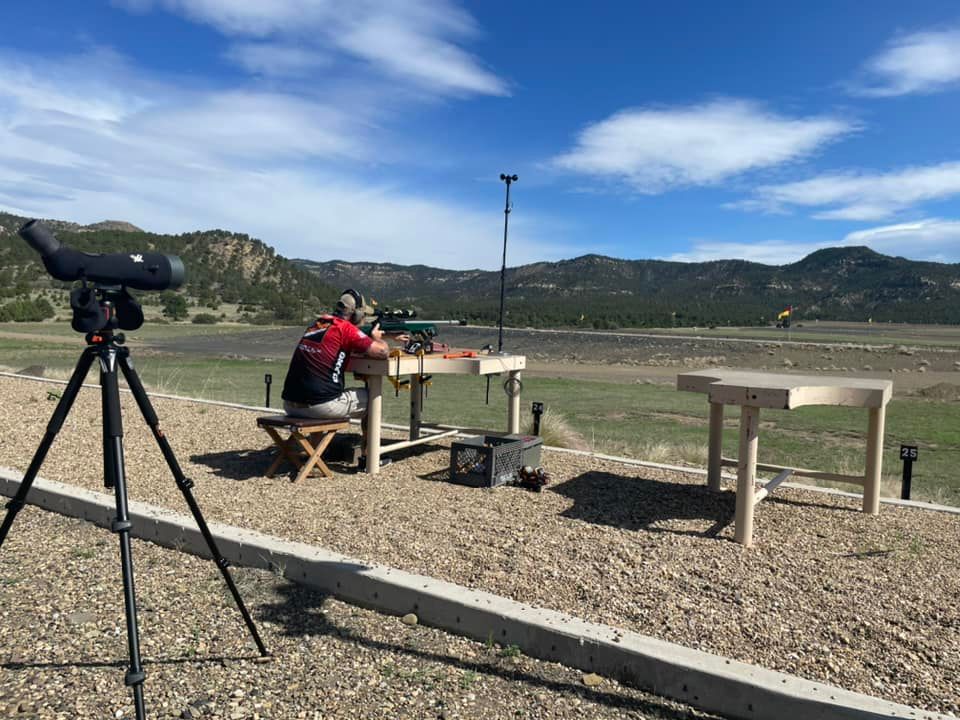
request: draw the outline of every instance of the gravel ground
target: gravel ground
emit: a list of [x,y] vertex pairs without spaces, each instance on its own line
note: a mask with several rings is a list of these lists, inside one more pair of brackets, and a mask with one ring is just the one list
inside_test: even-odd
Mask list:
[[[675,703],[609,682],[587,688],[580,673],[556,664],[530,660],[510,648],[488,646],[350,606],[296,586],[266,572],[236,568],[235,576],[274,657],[262,663],[213,564],[144,542],[133,541],[142,651],[147,677],[144,687],[148,718],[504,718],[644,718],[670,720],[711,717]],[[86,523],[28,508],[22,513],[0,556],[0,716],[18,718],[130,718],[133,713],[132,694],[121,681],[128,663],[116,536]]]
[[[693,476],[550,452],[543,459],[554,480],[541,495],[514,488],[480,491],[443,482],[449,454],[443,446],[386,467],[374,478],[343,469],[330,480],[311,479],[297,486],[283,478],[263,479],[270,457],[267,437],[255,427],[254,413],[159,399],[155,405],[207,518],[255,529],[492,592],[789,673],[930,710],[960,713],[960,605],[960,518],[943,513],[884,507],[879,518],[862,515],[858,501],[785,488],[758,507],[751,550],[732,542],[733,493],[712,494]],[[0,382],[0,464],[25,469],[53,409],[45,384],[3,378]],[[84,390],[42,472],[45,477],[101,490],[99,394]],[[187,511],[131,398],[124,396],[127,464],[132,498]]]

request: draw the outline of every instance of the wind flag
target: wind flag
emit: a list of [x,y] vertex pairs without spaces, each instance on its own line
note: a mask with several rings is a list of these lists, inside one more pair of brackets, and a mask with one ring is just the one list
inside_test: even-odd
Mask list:
[[787,306],[789,307],[777,315],[777,320],[781,320],[785,318],[789,318],[792,313],[792,306]]

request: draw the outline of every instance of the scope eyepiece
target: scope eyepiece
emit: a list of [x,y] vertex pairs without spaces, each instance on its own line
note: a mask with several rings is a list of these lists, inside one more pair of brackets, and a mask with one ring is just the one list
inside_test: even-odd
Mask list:
[[26,223],[19,231],[20,236],[39,253],[49,274],[59,280],[67,282],[82,280],[107,285],[115,285],[147,291],[159,291],[178,288],[185,281],[185,268],[179,256],[148,252],[116,253],[101,254],[77,251],[60,243],[43,223],[35,219]]

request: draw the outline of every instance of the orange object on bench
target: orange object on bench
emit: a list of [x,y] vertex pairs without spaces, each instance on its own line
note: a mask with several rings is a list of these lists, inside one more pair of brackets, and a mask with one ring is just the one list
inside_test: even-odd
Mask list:
[[[276,415],[257,418],[257,425],[265,430],[273,440],[278,449],[277,457],[266,472],[266,477],[272,478],[285,459],[296,469],[300,469],[294,481],[299,482],[317,468],[325,477],[332,477],[333,473],[322,460],[322,454],[338,431],[349,427],[349,422],[347,418],[327,420]],[[280,430],[287,430],[289,434],[286,438],[281,437]]]
[[477,357],[477,351],[459,351],[461,352],[448,353],[441,356],[445,359],[470,358]]

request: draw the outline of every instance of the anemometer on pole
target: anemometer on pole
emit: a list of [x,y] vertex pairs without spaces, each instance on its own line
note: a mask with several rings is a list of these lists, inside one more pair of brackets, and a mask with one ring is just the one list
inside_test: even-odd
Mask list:
[[[503,250],[500,283],[500,298],[498,318],[498,338],[497,353],[501,352],[503,345],[503,325],[505,294],[505,273],[509,215],[512,209],[510,201],[510,185],[518,180],[518,175],[501,173],[500,178],[506,185],[506,192],[504,212],[504,229]],[[489,404],[490,375],[487,375],[486,404]]]
[[510,185],[518,180],[518,176],[515,174],[511,175],[501,174],[499,179],[506,183],[506,195],[504,213],[504,231],[503,254],[500,284],[499,324],[498,345],[498,352],[502,350],[503,340],[503,325],[505,290],[505,271],[509,213],[511,212],[510,195]]

